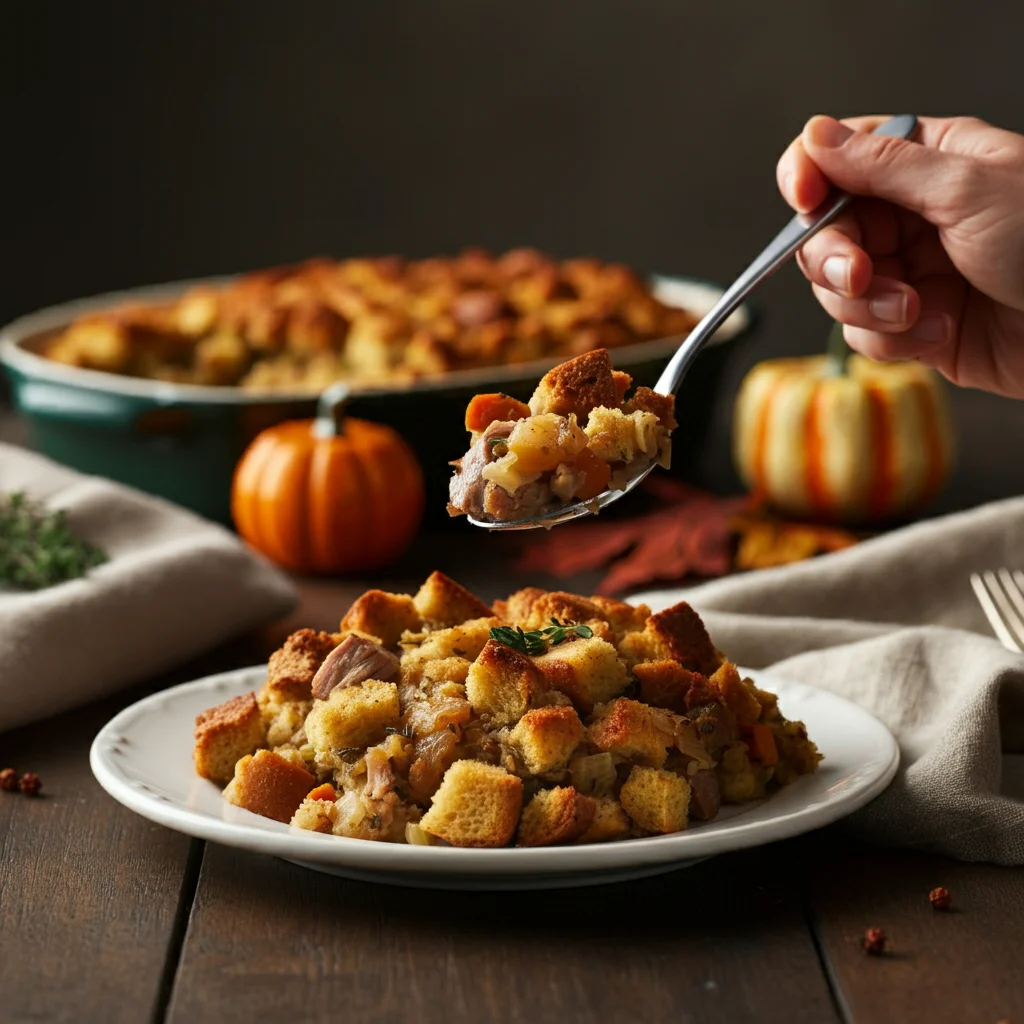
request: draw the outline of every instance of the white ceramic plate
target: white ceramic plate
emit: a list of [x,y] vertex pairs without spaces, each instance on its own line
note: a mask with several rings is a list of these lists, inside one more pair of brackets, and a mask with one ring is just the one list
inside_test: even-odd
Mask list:
[[715,820],[672,835],[584,846],[483,850],[398,845],[343,838],[303,831],[229,805],[216,785],[195,775],[191,754],[194,717],[204,709],[262,685],[267,670],[261,666],[216,675],[154,694],[125,709],[101,730],[91,748],[90,763],[97,780],[115,799],[148,819],[193,836],[287,859],[315,870],[353,878],[395,884],[457,889],[540,888],[586,885],[646,876],[687,866],[715,854],[786,838],[826,825],[858,809],[880,793],[892,779],[900,759],[896,742],[884,725],[859,707],[831,693],[761,672],[752,673],[760,686],[777,693],[785,716],[802,720],[825,757],[818,771],[758,802],[724,808]]

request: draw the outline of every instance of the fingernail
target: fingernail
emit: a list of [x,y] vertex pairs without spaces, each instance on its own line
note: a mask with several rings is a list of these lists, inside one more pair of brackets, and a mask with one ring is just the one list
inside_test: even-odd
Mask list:
[[936,313],[922,315],[912,329],[913,337],[920,340],[939,343],[950,340],[953,333],[953,325],[952,320],[947,314]]
[[850,257],[836,256],[829,256],[822,265],[822,274],[829,285],[845,294],[849,294],[852,263]]
[[877,295],[869,301],[869,311],[875,317],[888,323],[899,324],[906,321],[907,300],[905,294],[897,291]]
[[853,134],[853,130],[833,118],[825,116],[817,116],[810,121],[805,130],[807,138],[812,144],[825,148],[836,148],[840,146]]

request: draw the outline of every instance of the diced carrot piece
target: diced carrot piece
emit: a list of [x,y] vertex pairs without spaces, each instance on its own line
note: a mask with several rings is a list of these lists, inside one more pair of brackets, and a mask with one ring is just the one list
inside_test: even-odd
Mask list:
[[317,787],[307,795],[307,799],[335,801],[336,795],[334,787],[328,782]]
[[779,758],[774,736],[770,726],[763,724],[741,727],[741,731],[747,744],[751,758],[766,766],[772,766],[778,764]]
[[471,400],[467,408],[465,420],[466,429],[470,431],[483,431],[494,421],[518,420],[530,416],[529,406],[522,402],[502,393],[478,394]]
[[583,501],[596,497],[607,489],[611,474],[611,469],[609,464],[596,456],[589,448],[584,448],[576,458],[573,466],[584,474],[584,482],[581,488],[576,493],[575,497]]

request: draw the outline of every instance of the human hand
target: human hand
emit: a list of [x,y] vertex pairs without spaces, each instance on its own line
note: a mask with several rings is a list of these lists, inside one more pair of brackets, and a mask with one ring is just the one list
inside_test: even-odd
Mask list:
[[844,324],[846,341],[857,351],[879,361],[916,359],[935,368],[956,384],[1024,398],[1024,137],[971,118],[921,118],[917,142],[870,134],[886,117],[858,117],[839,121],[820,115],[811,119],[780,159],[776,172],[781,193],[794,210],[808,213],[825,199],[831,183],[860,197],[836,221],[804,244],[797,260],[826,313]]

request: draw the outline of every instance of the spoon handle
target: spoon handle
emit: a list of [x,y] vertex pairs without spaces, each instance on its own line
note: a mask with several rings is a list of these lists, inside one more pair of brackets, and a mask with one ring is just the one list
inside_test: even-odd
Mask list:
[[[768,245],[726,291],[710,311],[689,334],[671,359],[655,386],[656,391],[666,394],[675,393],[693,361],[705,343],[761,281],[769,276],[792,256],[808,239],[830,223],[847,207],[854,197],[842,191],[835,191],[820,207],[808,214],[797,214]],[[874,130],[874,134],[908,139],[917,131],[917,117],[905,113],[889,119]]]

